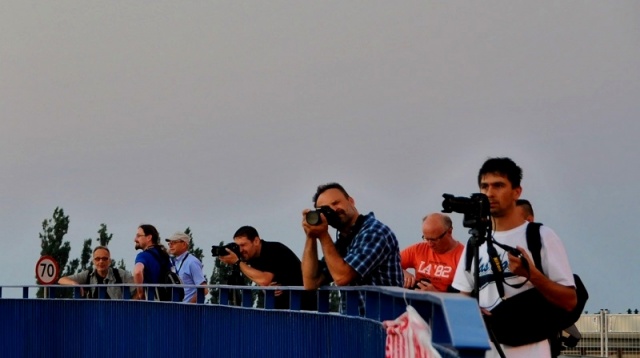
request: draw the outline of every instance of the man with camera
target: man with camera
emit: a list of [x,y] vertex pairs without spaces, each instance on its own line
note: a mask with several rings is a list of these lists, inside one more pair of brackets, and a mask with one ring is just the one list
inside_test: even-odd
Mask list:
[[[243,226],[236,231],[233,237],[236,246],[229,246],[225,247],[226,255],[219,255],[219,259],[226,264],[235,266],[248,278],[260,286],[302,286],[301,261],[287,246],[279,242],[271,242],[265,241],[260,238],[256,229],[250,226]],[[290,309],[290,297],[289,292],[275,291],[275,309]],[[316,310],[315,296],[309,293],[303,293],[301,304],[303,310]]]
[[[345,189],[339,183],[329,183],[318,187],[313,199],[316,210],[304,210],[302,224],[306,239],[302,261],[303,280],[306,289],[316,289],[333,281],[337,286],[352,285],[403,286],[403,276],[397,239],[391,229],[376,219],[373,213],[361,216],[356,208],[354,199],[348,195]],[[330,225],[338,230],[335,244],[328,231]],[[323,260],[318,260],[318,241],[324,255]]]
[[[172,263],[183,285],[206,285],[207,283],[203,273],[203,265],[200,260],[188,252],[189,246],[191,241],[191,237],[183,232],[175,232],[169,239],[165,239],[169,247],[169,253],[172,257]],[[193,287],[185,287],[183,302],[195,303],[197,299],[197,290]],[[209,292],[205,287],[204,292],[205,297]]]
[[[461,243],[455,240],[452,235],[453,227],[450,217],[440,213],[433,213],[423,217],[422,230],[422,238],[423,242],[415,244],[401,251],[401,265],[404,272],[404,287],[425,291],[456,292],[451,286],[456,269],[464,247]],[[415,276],[408,272],[410,268],[415,270]]]
[[[490,158],[482,166],[478,175],[478,183],[481,191],[488,199],[489,210],[494,231],[492,236],[479,247],[479,260],[467,270],[463,261],[458,265],[453,283],[453,287],[469,295],[476,286],[474,274],[479,267],[478,298],[480,309],[485,316],[489,331],[494,335],[506,357],[550,357],[550,347],[546,338],[527,340],[531,333],[521,334],[521,330],[531,328],[525,321],[524,315],[536,306],[544,307],[551,306],[557,307],[568,312],[576,306],[577,300],[574,280],[564,246],[556,234],[548,227],[542,226],[540,231],[542,245],[541,252],[543,273],[537,269],[527,248],[526,229],[528,223],[516,209],[516,202],[522,191],[520,184],[522,177],[522,170],[510,158]],[[499,336],[498,332],[504,332],[525,340],[525,342],[507,346]],[[534,289],[540,292],[535,303],[519,305],[516,302],[523,302],[517,297],[530,297],[530,295],[519,296],[526,292],[535,293]],[[486,357],[496,357],[499,353],[495,346]],[[502,314],[505,307],[512,307],[512,313],[507,315]],[[500,246],[506,245],[516,248],[508,252]],[[474,249],[467,246],[461,257],[465,258],[466,251]]]

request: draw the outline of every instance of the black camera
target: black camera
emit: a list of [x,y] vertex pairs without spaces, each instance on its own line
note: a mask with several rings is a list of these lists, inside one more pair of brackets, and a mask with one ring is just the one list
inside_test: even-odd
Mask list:
[[470,198],[464,197],[456,197],[450,194],[443,194],[444,199],[442,203],[443,208],[442,212],[447,213],[455,212],[464,214],[463,226],[469,228],[475,228],[482,226],[490,225],[490,206],[489,201],[486,195],[479,193],[473,193]]
[[427,278],[423,278],[418,281],[416,281],[416,282],[412,288],[413,289],[420,289],[420,285],[419,287],[418,283],[427,284],[431,284],[431,280]]
[[212,246],[212,248],[211,252],[213,257],[226,256],[229,254],[226,250],[228,248],[240,258],[241,255],[239,246],[234,242],[233,242],[226,245]]
[[321,214],[324,214],[328,224],[335,228],[339,225],[340,219],[337,213],[332,209],[328,206],[322,206],[317,208],[306,213],[305,218],[306,222],[310,225],[319,225],[322,221]]

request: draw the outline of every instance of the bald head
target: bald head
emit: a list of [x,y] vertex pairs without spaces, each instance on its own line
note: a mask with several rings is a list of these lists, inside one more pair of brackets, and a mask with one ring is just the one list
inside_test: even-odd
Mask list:
[[432,225],[440,225],[444,231],[444,229],[452,228],[452,222],[449,216],[445,215],[441,213],[436,212],[426,215],[423,219],[423,224],[428,221]]
[[424,216],[422,226],[423,240],[437,253],[443,253],[448,251],[455,246],[456,242],[452,235],[452,222],[449,216],[440,213],[434,213]]

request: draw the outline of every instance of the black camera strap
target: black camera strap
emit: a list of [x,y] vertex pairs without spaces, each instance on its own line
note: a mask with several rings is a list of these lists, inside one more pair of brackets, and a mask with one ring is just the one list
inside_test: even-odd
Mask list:
[[[526,284],[529,280],[530,274],[530,270],[528,262],[520,251],[508,245],[500,243],[493,238],[487,241],[488,251],[493,272],[496,277],[496,283],[500,297],[505,300],[503,283],[513,288],[520,288]],[[527,272],[526,280],[518,284],[509,284],[504,279],[504,273],[501,265],[501,261],[493,244],[495,244],[507,252],[519,258],[523,266]],[[500,273],[496,276],[496,268],[493,267],[498,267],[497,269]]]
[[336,248],[341,257],[345,257],[348,251],[350,244],[360,231],[366,219],[365,215],[359,215],[354,225],[350,228],[345,233],[338,231],[337,235],[337,239],[335,243]]
[[493,244],[491,239],[487,241],[487,252],[489,256],[489,262],[493,273],[494,281],[496,285],[500,298],[504,300],[505,296],[503,281],[504,283],[504,272],[502,266],[501,260]]
[[185,256],[181,262],[179,267],[177,267],[176,266],[176,265],[178,263],[175,260],[175,258],[172,259],[172,263],[175,268],[176,267],[176,269],[176,273],[180,274],[179,273],[184,263],[189,255],[188,251]]

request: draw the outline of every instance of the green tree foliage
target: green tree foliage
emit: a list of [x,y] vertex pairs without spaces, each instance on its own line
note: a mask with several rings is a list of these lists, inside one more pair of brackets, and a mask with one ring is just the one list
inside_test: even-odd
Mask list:
[[92,239],[86,239],[84,241],[80,259],[80,267],[77,271],[78,273],[88,269],[90,268],[92,264],[91,259],[92,261],[92,249],[91,247]]
[[99,237],[95,240],[98,242],[99,246],[108,246],[108,245],[111,240],[113,236],[113,234],[109,234],[107,231],[107,225],[103,223],[102,223],[99,230],[98,231]]
[[191,238],[191,240],[189,244],[188,252],[202,262],[204,257],[203,250],[198,247],[195,247],[192,233],[190,229],[190,227],[187,227],[184,232],[186,234]]
[[[117,266],[118,269],[126,270],[126,265],[124,261],[124,259],[122,259],[118,261]],[[113,265],[115,261],[112,261],[112,265]]]
[[[329,295],[329,311],[332,312],[339,312],[340,310],[340,300],[341,302],[340,295],[340,291],[334,290],[332,290]],[[337,286],[332,281],[331,286]]]
[[[65,215],[62,208],[56,207],[54,211],[51,219],[45,219],[42,224],[42,231],[39,235],[41,242],[41,256],[47,255],[53,257],[57,262],[62,271],[62,276],[74,273],[79,265],[79,259],[72,260],[68,266],[69,255],[71,248],[70,243],[63,240],[68,231],[70,221],[69,216]],[[71,297],[71,290],[59,290],[56,290],[56,297]],[[41,298],[45,295],[41,287],[37,293],[37,297]]]

